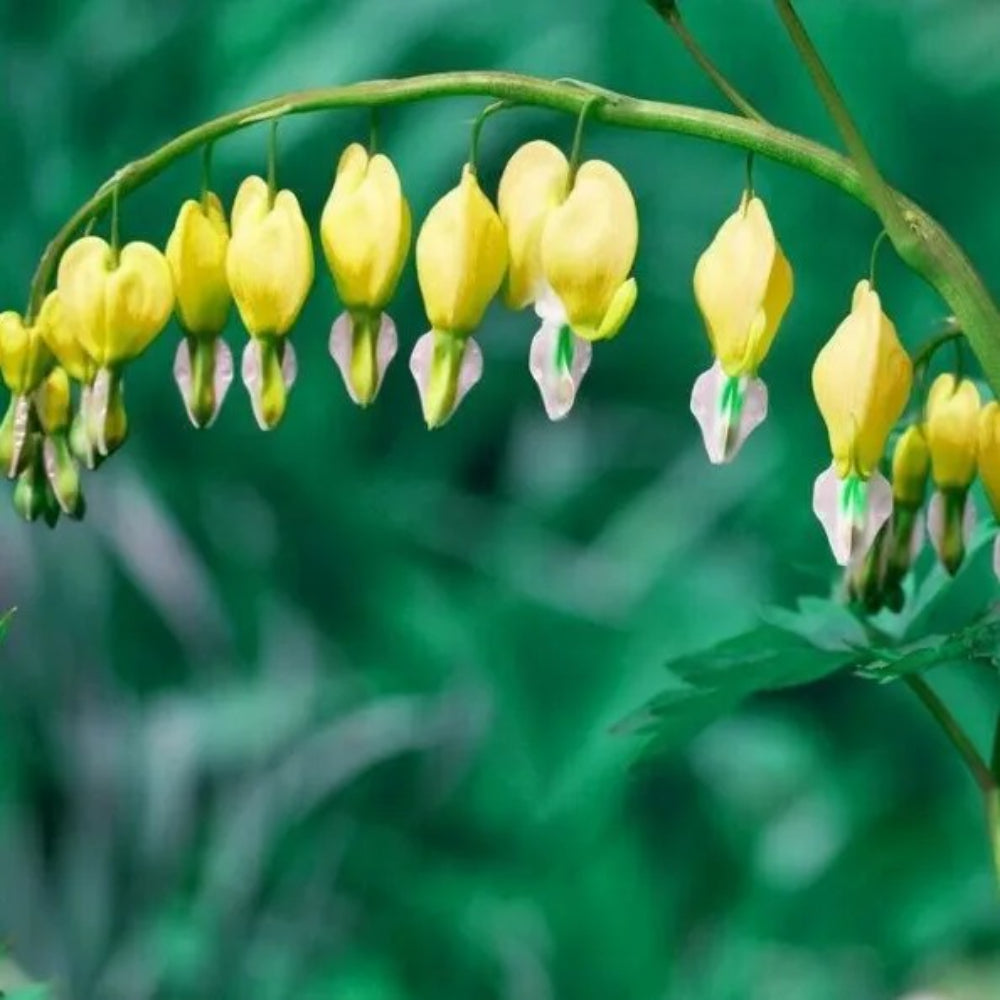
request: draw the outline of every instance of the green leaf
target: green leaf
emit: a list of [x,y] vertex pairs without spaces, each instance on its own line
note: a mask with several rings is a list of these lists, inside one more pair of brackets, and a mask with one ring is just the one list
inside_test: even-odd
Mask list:
[[864,638],[863,630],[855,618],[832,602],[803,601],[797,612],[771,610],[768,620],[751,630],[699,652],[669,661],[667,667],[675,683],[615,727],[617,731],[639,732],[650,738],[646,750],[658,752],[676,745],[757,692],[780,689],[809,683],[852,665],[857,657],[855,642]]

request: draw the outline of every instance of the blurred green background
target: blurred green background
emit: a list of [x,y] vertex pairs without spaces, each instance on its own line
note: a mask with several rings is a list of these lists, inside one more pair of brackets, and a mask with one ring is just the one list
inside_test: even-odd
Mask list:
[[[238,383],[209,434],[190,429],[169,372],[178,333],[172,326],[128,374],[132,436],[124,450],[85,485],[91,510],[83,525],[27,526],[0,504],[0,606],[19,608],[0,651],[0,936],[16,962],[0,960],[1,989],[22,974],[72,998],[273,998],[515,1000],[884,1000],[934,989],[950,1000],[1000,996],[1000,924],[975,789],[907,691],[846,677],[748,703],[651,761],[633,768],[641,743],[610,728],[665,683],[664,661],[752,625],[763,606],[831,592],[837,581],[810,506],[811,481],[829,459],[809,388],[810,363],[866,270],[876,220],[856,203],[812,178],[760,161],[755,178],[797,274],[797,298],[765,369],[772,414],[732,468],[709,468],[687,406],[691,383],[710,360],[689,287],[695,258],[740,197],[744,165],[740,152],[674,136],[590,127],[585,153],[612,159],[629,178],[640,206],[639,305],[623,337],[600,346],[571,420],[549,425],[525,365],[533,318],[492,309],[480,333],[486,376],[443,431],[426,432],[404,356],[424,325],[411,264],[393,309],[404,345],[373,410],[353,408],[325,348],[337,305],[324,267],[294,335],[301,375],[281,428],[260,434]],[[719,100],[642,0],[4,0],[0,5],[0,303],[20,309],[36,259],[57,226],[117,167],[209,116],[298,87],[468,67],[576,77],[642,96],[720,107]],[[993,0],[801,0],[800,8],[890,178],[946,222],[999,290],[1000,8]],[[767,0],[687,0],[689,26],[772,120],[835,142]],[[419,219],[458,176],[478,99],[449,99],[385,111],[380,130]],[[279,177],[317,221],[341,147],[368,132],[364,112],[344,111],[283,123]],[[197,192],[200,165],[193,156],[124,203],[124,236],[164,243],[181,200]],[[489,121],[480,150],[487,191],[518,144],[539,135],[567,144],[573,121],[550,112],[510,111]],[[887,308],[911,347],[941,318],[942,304],[886,251],[879,276]],[[266,127],[228,138],[216,150],[215,186],[228,202],[243,176],[265,169]],[[983,678],[955,670],[945,688],[978,737],[989,723]]]

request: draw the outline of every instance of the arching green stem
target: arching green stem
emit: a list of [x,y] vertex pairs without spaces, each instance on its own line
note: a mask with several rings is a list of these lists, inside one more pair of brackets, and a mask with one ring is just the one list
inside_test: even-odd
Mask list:
[[[211,141],[256,123],[329,108],[382,106],[445,96],[478,95],[577,115],[593,93],[570,81],[560,83],[511,73],[485,71],[438,74],[317,89],[276,97],[220,117],[191,129],[151,154],[128,165],[116,174],[122,196],[153,178],[178,158]],[[695,136],[735,146],[810,173],[834,185],[868,206],[875,207],[858,169],[846,157],[801,136],[747,118],[685,106],[637,99],[608,92],[607,99],[592,110],[591,120],[622,127]],[[916,204],[897,193],[895,198],[906,214],[920,253],[909,253],[903,258],[939,292],[957,318],[995,391],[1000,391],[1000,312],[969,260],[942,227]],[[110,181],[76,211],[51,242],[42,257],[32,283],[31,303],[40,303],[64,249],[90,219],[108,209],[114,181]]]

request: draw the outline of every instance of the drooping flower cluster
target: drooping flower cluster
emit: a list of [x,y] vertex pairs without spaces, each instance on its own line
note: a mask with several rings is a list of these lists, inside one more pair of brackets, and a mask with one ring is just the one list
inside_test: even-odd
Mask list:
[[[942,373],[930,387],[920,417],[899,435],[893,452],[891,485],[880,470],[887,443],[910,401],[915,369],[870,280],[857,283],[849,313],[818,354],[812,372],[812,389],[829,437],[832,465],[815,480],[813,504],[837,563],[849,568],[851,592],[870,608],[903,606],[902,583],[928,535],[945,571],[954,574],[962,563],[976,518],[968,492],[978,470],[993,510],[1000,519],[1000,404],[993,402],[981,409],[978,389],[973,381]],[[727,219],[697,264],[693,286],[715,362],[695,383],[691,403],[710,460],[716,464],[730,462],[767,413],[767,389],[757,375],[793,297],[793,276],[761,200],[746,192],[736,213]],[[928,506],[926,532],[922,514],[928,477],[936,487]],[[995,545],[995,565],[1000,576],[1000,537]]]
[[[83,513],[77,461],[92,469],[120,446],[128,433],[123,373],[175,316],[182,335],[175,354],[174,376],[191,423],[202,429],[215,421],[233,379],[234,357],[222,336],[234,304],[248,336],[239,368],[259,427],[270,430],[281,421],[297,374],[296,354],[289,337],[315,280],[313,236],[294,192],[277,189],[272,169],[268,180],[252,175],[239,186],[230,215],[207,183],[200,198],[184,201],[163,252],[146,242],[118,246],[116,220],[111,241],[87,234],[68,246],[59,263],[56,285],[29,320],[15,313],[0,314],[0,370],[13,397],[0,429],[0,463],[17,485],[18,509],[28,518]],[[531,346],[529,365],[551,419],[567,415],[591,359],[591,343],[619,333],[637,297],[631,273],[638,242],[637,211],[627,183],[609,163],[588,160],[577,168],[552,144],[531,141],[511,157],[500,183],[498,208],[480,187],[473,164],[466,164],[457,185],[432,207],[416,238],[416,271],[430,328],[413,346],[410,363],[426,423],[431,428],[443,425],[482,375],[483,353],[473,337],[491,302],[505,285],[505,300],[516,310],[532,304],[542,322]],[[343,152],[318,226],[322,250],[343,309],[332,325],[328,345],[351,399],[362,407],[374,402],[400,341],[388,311],[413,243],[411,211],[392,160],[354,143]],[[71,408],[70,380],[79,384],[76,414]]]

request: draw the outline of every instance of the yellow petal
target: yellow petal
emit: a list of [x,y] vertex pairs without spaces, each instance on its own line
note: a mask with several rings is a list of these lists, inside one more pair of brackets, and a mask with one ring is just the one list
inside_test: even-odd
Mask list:
[[314,262],[311,236],[297,199],[289,190],[279,190],[271,206],[266,183],[259,176],[245,179],[237,194],[232,213],[232,234],[227,255],[227,278],[243,322],[251,336],[285,335],[295,322],[305,302],[314,277]]
[[867,281],[860,281],[855,290],[851,312],[821,351],[813,367],[812,380],[814,395],[827,426],[831,450],[838,475],[843,478],[852,472],[866,479],[877,467],[889,433],[905,407],[912,385],[912,363],[899,341],[894,325],[882,311],[880,298]]
[[43,338],[39,323],[27,326],[17,312],[8,311],[0,314],[0,374],[11,393],[16,396],[28,394],[36,389],[52,366],[53,358]]
[[350,309],[380,312],[394,293],[408,253],[411,240],[411,215],[397,172],[389,159],[381,153],[369,158],[365,148],[356,143],[349,146],[341,156],[334,185],[323,212],[321,223],[322,246],[341,301]]
[[189,199],[183,203],[166,247],[166,255],[173,277],[178,318],[185,331],[194,335],[215,336],[223,330],[227,322],[231,299],[226,273],[226,259],[229,241],[229,231],[223,207],[217,195],[209,192],[204,202]]
[[979,433],[980,395],[972,380],[964,379],[957,383],[953,374],[944,374],[937,376],[927,396],[925,432],[931,454],[932,474],[935,484],[941,489],[963,489],[969,486],[976,474]]
[[594,160],[584,163],[579,169],[572,189],[564,203],[551,211],[545,224],[541,245],[542,264],[546,280],[564,307],[568,321],[576,334],[588,340],[596,340],[612,301],[628,277],[636,255],[638,240],[638,221],[634,198],[622,175],[608,163]]
[[980,412],[978,434],[978,465],[981,481],[995,516],[1000,518],[1000,405],[995,401],[989,401]]
[[541,243],[544,226],[551,211],[566,199],[569,181],[569,164],[562,151],[547,141],[537,140],[525,144],[516,151],[508,162],[500,180],[498,192],[498,210],[507,232],[509,253],[509,266],[504,298],[511,308],[519,309],[534,302],[542,292],[545,280],[542,268]]
[[507,267],[507,242],[503,224],[488,198],[484,195],[471,169],[466,164],[460,183],[437,202],[425,220],[417,240],[416,255],[418,279],[427,315],[434,330],[468,336],[479,324],[489,303],[500,288]]
[[899,438],[894,449],[892,464],[892,484],[894,501],[912,507],[918,507],[923,503],[930,466],[930,454],[924,433],[920,425],[910,425]]
[[60,261],[57,278],[57,289],[67,322],[74,331],[84,351],[100,366],[107,365],[109,355],[106,292],[108,274],[113,266],[113,254],[107,242],[99,237],[88,236],[77,240],[68,247]]
[[759,198],[744,196],[740,208],[726,220],[696,266],[694,284],[696,301],[704,319],[712,349],[727,375],[734,377],[754,374],[766,356],[793,296],[794,288],[793,272],[776,238],[765,207]]
[[596,340],[611,339],[620,331],[630,315],[636,301],[638,292],[637,283],[634,278],[630,278],[617,290],[610,303],[608,309],[594,338]]
[[39,325],[43,336],[50,350],[62,368],[68,373],[71,378],[83,384],[89,384],[96,372],[97,366],[80,342],[74,326],[63,307],[59,291],[55,289],[46,296],[39,314]]
[[118,265],[107,277],[106,293],[109,355],[102,362],[107,365],[116,365],[139,356],[168,323],[174,304],[173,280],[166,259],[157,248],[147,243],[133,242],[123,247]]
[[80,239],[68,248],[60,263],[57,286],[62,309],[81,346],[99,367],[113,367],[135,357],[143,351],[168,322],[174,303],[173,282],[169,266],[160,251],[148,243],[136,242],[125,245],[116,261],[111,247],[102,239],[93,236]]

